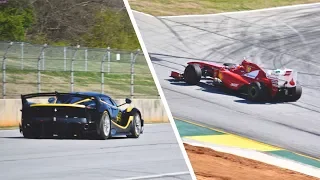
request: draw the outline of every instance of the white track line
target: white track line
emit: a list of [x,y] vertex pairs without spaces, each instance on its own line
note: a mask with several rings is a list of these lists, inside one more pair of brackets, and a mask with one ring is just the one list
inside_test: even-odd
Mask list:
[[132,10],[132,12],[139,13],[146,16],[153,17],[154,17],[154,16],[146,13],[135,10]]
[[[191,173],[189,172],[185,171],[187,172],[183,172],[167,173],[153,175],[141,176],[132,177],[128,178],[123,178],[120,180],[133,180],[148,179],[161,178],[168,177],[172,177],[182,175],[187,175]],[[121,179],[117,179],[115,180],[119,180]]]
[[135,31],[141,47],[149,67],[151,73],[155,83],[160,96],[162,101],[172,128],[173,130],[178,143],[188,169],[193,180],[197,179],[189,158],[185,149],[181,138],[174,120],[168,104],[163,91],[162,89],[154,68],[149,55],[145,44],[142,38],[142,36],[134,17],[133,13],[129,4],[128,0],[123,1],[126,7],[129,16]]

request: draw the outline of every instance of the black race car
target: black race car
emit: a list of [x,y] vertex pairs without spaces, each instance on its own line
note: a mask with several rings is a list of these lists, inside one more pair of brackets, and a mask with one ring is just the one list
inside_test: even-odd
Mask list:
[[[38,93],[21,95],[22,105],[22,113],[20,127],[20,131],[25,138],[38,138],[58,136],[63,137],[78,137],[100,139],[108,139],[115,135],[126,135],[127,137],[138,138],[143,133],[144,125],[144,120],[142,119],[141,112],[136,108],[129,107],[124,110],[119,109],[120,106],[131,103],[131,99],[125,98],[125,104],[117,105],[114,100],[107,95],[93,92],[78,92],[66,93],[53,92],[49,93]],[[41,97],[48,97],[48,103],[37,103],[29,101],[32,98],[38,98]]]

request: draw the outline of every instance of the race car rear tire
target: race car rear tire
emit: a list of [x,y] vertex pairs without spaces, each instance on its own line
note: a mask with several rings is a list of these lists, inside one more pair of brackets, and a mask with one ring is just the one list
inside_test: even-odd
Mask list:
[[187,84],[191,85],[195,85],[199,83],[201,79],[202,73],[202,71],[199,65],[197,64],[190,64],[185,68],[184,75],[183,74],[184,78],[184,79]]
[[31,139],[37,139],[41,137],[40,132],[38,131],[33,130],[35,129],[25,128],[22,130],[22,133],[24,137],[24,138]]
[[299,85],[298,84],[295,88],[295,90],[293,92],[292,96],[289,97],[289,101],[293,102],[299,100],[302,94],[302,87]]
[[100,121],[98,128],[99,128],[98,131],[99,132],[98,135],[98,139],[105,140],[111,138],[111,120],[109,115],[108,112],[105,111],[102,115]]
[[30,139],[35,138],[34,134],[31,132],[27,130],[25,130],[21,133],[23,133],[24,138]]
[[262,84],[264,83],[256,82],[252,82],[248,87],[248,93],[247,91],[248,98],[249,100],[257,102],[260,101],[264,100],[266,97],[266,89],[264,85]]
[[133,116],[133,119],[131,124],[130,131],[131,135],[127,135],[127,137],[132,138],[139,138],[140,134],[141,134],[142,124],[140,115],[137,113],[136,112]]

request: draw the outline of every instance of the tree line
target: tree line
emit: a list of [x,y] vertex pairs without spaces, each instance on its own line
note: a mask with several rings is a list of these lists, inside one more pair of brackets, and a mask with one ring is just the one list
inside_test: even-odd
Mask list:
[[122,0],[6,0],[6,2],[0,4],[0,41],[21,41],[39,44],[43,44],[73,46],[78,45],[89,47],[98,47],[102,48],[109,47],[117,49],[123,49],[130,50],[140,48],[140,46],[125,6]]

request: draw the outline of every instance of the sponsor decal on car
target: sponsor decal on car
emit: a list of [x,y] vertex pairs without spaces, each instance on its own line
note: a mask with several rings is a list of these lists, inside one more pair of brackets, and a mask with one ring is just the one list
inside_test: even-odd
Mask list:
[[286,71],[284,75],[285,76],[290,76],[292,71]]
[[232,83],[229,85],[233,87],[238,87],[239,85],[240,84]]

